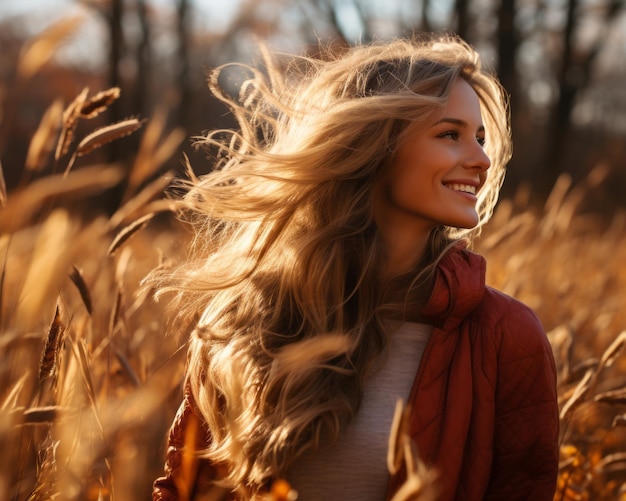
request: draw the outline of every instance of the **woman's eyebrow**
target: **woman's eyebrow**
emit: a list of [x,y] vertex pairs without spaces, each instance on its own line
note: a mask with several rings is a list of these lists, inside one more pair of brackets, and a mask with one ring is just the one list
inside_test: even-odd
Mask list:
[[[440,119],[433,123],[431,127],[437,126],[442,123],[447,123],[455,125],[464,128],[468,127],[468,123],[464,120],[456,118],[450,117],[445,117]],[[481,124],[477,129],[477,132],[483,132],[485,129],[484,125]]]

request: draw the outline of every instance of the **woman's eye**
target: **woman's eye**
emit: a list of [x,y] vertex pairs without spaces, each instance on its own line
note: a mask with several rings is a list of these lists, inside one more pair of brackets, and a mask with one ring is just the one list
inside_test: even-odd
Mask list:
[[480,136],[476,138],[476,139],[478,143],[481,147],[484,147],[486,142],[485,137],[480,137]]
[[441,133],[439,137],[445,138],[449,138],[455,140],[457,140],[459,137],[459,133],[456,131],[452,130],[450,131],[446,131],[442,133]]

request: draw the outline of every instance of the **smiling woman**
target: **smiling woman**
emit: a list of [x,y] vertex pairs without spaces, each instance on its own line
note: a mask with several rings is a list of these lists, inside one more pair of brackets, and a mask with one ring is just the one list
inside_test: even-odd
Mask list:
[[423,461],[438,474],[437,500],[552,500],[557,472],[558,417],[554,360],[544,330],[530,308],[485,285],[485,261],[466,247],[493,211],[510,152],[506,99],[495,77],[482,70],[476,51],[452,36],[366,45],[324,54],[322,59],[294,58],[282,66],[269,57],[265,71],[252,68],[237,100],[225,95],[218,86],[220,68],[211,77],[212,92],[228,103],[239,122],[239,131],[210,133],[205,142],[216,149],[214,171],[191,181],[184,202],[198,231],[193,257],[173,269],[156,271],[148,283],[163,292],[177,292],[173,307],[181,320],[199,318],[192,336],[183,401],[170,433],[164,476],[154,481],[154,500],[187,499],[219,490],[226,499],[262,499],[276,482],[287,480],[301,499],[384,500],[399,493],[409,465],[386,464],[387,440],[397,398],[407,402],[406,432]]
[[375,200],[375,218],[388,252],[388,272],[395,274],[405,273],[415,266],[425,251],[430,233],[438,226],[443,226],[471,229],[478,225],[477,194],[485,183],[491,162],[483,149],[485,141],[485,130],[482,120],[478,95],[466,81],[460,78],[454,83],[445,107],[433,111],[430,124],[410,130],[396,152]]

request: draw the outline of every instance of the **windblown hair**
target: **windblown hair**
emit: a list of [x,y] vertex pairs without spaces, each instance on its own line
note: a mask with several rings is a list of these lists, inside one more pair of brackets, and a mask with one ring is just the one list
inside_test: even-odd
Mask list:
[[416,298],[426,298],[438,258],[459,238],[471,239],[492,214],[511,149],[506,98],[495,78],[481,68],[478,54],[464,42],[450,36],[417,40],[400,40],[326,52],[321,58],[295,57],[281,66],[281,58],[267,57],[264,70],[245,66],[249,75],[237,98],[230,97],[217,84],[227,65],[214,70],[209,84],[215,95],[229,105],[241,130],[212,132],[204,140],[215,156],[215,168],[207,175],[191,182],[184,200],[197,229],[192,259],[160,278],[161,290],[178,292],[177,311],[181,317],[201,316],[191,342],[187,382],[213,437],[205,457],[226,467],[227,476],[221,481],[244,497],[253,498],[271,479],[283,476],[299,454],[335,437],[359,407],[363,379],[387,343],[380,318],[393,307],[379,277],[385,253],[374,219],[372,197],[409,126],[424,124],[432,113],[444,107],[456,78],[467,80],[479,97],[486,133],[486,152],[491,161],[488,179],[478,196],[479,226],[471,230],[439,227],[431,233],[428,256],[405,280]]

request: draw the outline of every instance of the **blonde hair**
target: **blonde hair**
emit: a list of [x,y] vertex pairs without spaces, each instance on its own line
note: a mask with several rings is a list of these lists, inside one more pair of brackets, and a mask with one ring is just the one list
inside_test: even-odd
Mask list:
[[491,160],[487,183],[480,192],[477,207],[480,219],[477,229],[438,228],[431,233],[428,257],[409,278],[413,288],[427,291],[437,260],[457,238],[471,239],[492,214],[511,151],[506,98],[495,78],[482,70],[478,54],[464,42],[451,36],[379,43],[324,53],[322,58],[295,57],[282,69],[277,58],[267,58],[264,71],[251,67],[237,99],[224,94],[217,82],[226,67],[215,69],[209,83],[213,92],[230,106],[241,130],[212,132],[205,140],[216,158],[215,170],[191,185],[184,200],[196,226],[194,257],[160,280],[161,290],[178,291],[177,306],[180,317],[202,315],[191,341],[188,380],[198,406],[213,438],[205,456],[229,471],[222,481],[244,497],[254,497],[271,479],[284,476],[295,458],[325,440],[333,440],[358,408],[364,374],[384,348],[385,338],[379,317],[386,306],[379,275],[384,250],[372,214],[372,195],[409,125],[420,124],[436,109],[444,106],[456,78],[466,79],[479,96],[486,133],[486,151]]

